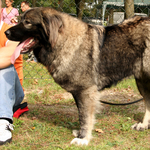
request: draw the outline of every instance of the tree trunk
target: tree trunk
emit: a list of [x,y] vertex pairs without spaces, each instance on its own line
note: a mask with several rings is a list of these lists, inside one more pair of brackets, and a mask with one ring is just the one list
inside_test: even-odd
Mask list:
[[36,0],[32,0],[32,7],[36,7]]
[[64,0],[59,0],[58,4],[59,2],[59,5],[58,10],[61,11],[63,11],[63,4]]
[[130,18],[134,16],[134,0],[124,0],[125,14],[125,19]]
[[2,8],[6,7],[5,6],[5,0],[2,0]]
[[76,6],[77,17],[82,20],[83,13],[84,3],[85,0],[75,0]]

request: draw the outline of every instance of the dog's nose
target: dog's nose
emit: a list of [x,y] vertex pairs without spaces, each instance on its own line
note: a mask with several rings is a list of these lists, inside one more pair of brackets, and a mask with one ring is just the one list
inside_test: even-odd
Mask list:
[[8,38],[11,34],[10,30],[6,30],[5,33],[5,34]]

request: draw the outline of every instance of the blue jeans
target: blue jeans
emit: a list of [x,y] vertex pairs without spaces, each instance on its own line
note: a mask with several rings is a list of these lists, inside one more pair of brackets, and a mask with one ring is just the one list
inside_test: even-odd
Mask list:
[[13,107],[19,105],[22,101],[24,97],[24,93],[21,85],[20,82],[18,75],[13,65],[10,65],[9,67],[2,69],[0,69],[0,118],[7,118],[13,120]]

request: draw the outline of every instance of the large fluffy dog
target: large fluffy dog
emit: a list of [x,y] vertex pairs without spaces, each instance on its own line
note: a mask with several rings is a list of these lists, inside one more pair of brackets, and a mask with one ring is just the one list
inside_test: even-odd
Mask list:
[[[146,105],[146,112],[142,123],[138,123],[132,126],[133,129],[140,130],[148,129],[150,126],[150,19],[145,17],[144,18],[136,16],[120,24],[106,27],[87,24],[79,20],[64,13],[62,13],[50,8],[34,8],[24,13],[20,23],[6,31],[7,37],[11,40],[23,42],[25,43],[22,49],[22,53],[30,52],[32,49],[39,62],[46,66],[54,79],[61,87],[72,93],[79,111],[80,130],[73,133],[77,137],[70,143],[80,144],[78,145],[88,144],[94,124],[94,117],[100,98],[100,91],[107,87],[109,87],[113,84],[116,83],[124,78],[133,74],[136,80],[137,85],[142,96],[144,97]],[[26,45],[30,39],[30,44]]]

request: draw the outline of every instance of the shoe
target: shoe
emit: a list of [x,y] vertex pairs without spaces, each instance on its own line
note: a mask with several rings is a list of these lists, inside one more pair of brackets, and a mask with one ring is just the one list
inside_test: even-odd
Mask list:
[[2,145],[8,142],[11,142],[12,138],[12,135],[11,130],[15,130],[12,128],[14,127],[12,123],[11,125],[7,120],[3,119],[0,119],[0,145]]
[[18,118],[19,118],[20,115],[28,111],[29,111],[27,104],[27,102],[25,102],[23,103],[18,105],[14,107],[13,108],[13,114],[14,112],[13,117]]

